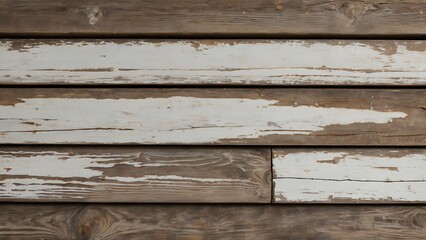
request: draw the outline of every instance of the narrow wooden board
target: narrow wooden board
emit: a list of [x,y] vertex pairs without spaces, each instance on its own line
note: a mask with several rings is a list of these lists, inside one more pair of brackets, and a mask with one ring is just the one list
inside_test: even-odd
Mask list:
[[386,89],[197,89],[160,89],[156,88],[134,89],[34,88],[0,88],[0,143],[35,144],[210,144],[303,145],[426,145],[426,95],[423,89],[390,90]]
[[0,209],[0,234],[3,239],[124,239],[152,240],[173,239],[242,239],[246,240],[297,239],[423,239],[426,232],[426,208],[421,206],[276,206],[231,205],[153,205],[149,204],[137,205],[132,204],[122,205],[106,205],[102,204],[88,205],[57,204],[53,205],[42,204],[1,204]]
[[119,35],[123,36],[203,36],[208,35],[231,36],[274,36],[278,37],[299,36],[358,36],[362,35],[375,36],[401,35],[422,36],[426,35],[426,26],[425,21],[426,3],[422,0],[366,0],[362,1],[344,0],[325,1],[321,0],[240,0],[236,1],[222,0],[173,0],[151,1],[128,0],[124,2],[119,2],[112,0],[57,0],[53,1],[39,0],[0,0],[0,34],[34,36],[46,35],[91,36]]
[[0,201],[44,201],[89,202],[164,202],[228,203],[232,202],[255,203],[271,203],[271,176],[270,149],[194,148],[182,147],[178,148],[104,147],[45,147],[28,147],[0,148]]
[[0,88],[0,143],[9,144],[167,144],[290,145],[409,145],[426,146],[426,95],[424,89],[406,89],[400,90],[378,89],[197,89],[119,88],[115,89],[53,88]]
[[185,85],[189,84],[228,85],[281,85],[285,86],[300,85],[333,85],[377,85],[426,86],[426,41],[405,41],[383,40],[376,41],[340,40],[198,40],[191,41],[177,40],[8,40],[2,40],[0,44],[0,84],[120,84],[135,84],[139,85],[164,84]]
[[375,149],[331,149],[327,149],[277,149],[273,151],[274,191],[275,202],[284,203],[311,203],[315,202],[322,203],[367,203],[426,202],[426,149],[391,149],[393,148]]

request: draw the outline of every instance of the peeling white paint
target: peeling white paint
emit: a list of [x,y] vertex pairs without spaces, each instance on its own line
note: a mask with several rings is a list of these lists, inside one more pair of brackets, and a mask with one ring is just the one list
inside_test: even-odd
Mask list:
[[[356,123],[368,123],[385,124],[407,116],[405,112],[384,112],[372,110],[337,108],[328,108],[308,106],[279,106],[275,100],[235,98],[207,98],[177,97],[166,98],[122,99],[104,99],[36,98],[25,99],[13,106],[0,106],[0,117],[7,120],[0,120],[0,143],[99,143],[101,138],[101,143],[127,143],[156,144],[180,143],[189,144],[210,143],[225,139],[246,139],[272,135],[308,135],[314,132],[322,131],[325,127],[333,125],[348,125]],[[36,122],[39,126],[22,124],[26,121]],[[41,119],[53,119],[46,122]]]
[[275,157],[273,160],[274,171],[277,178],[317,178],[343,180],[347,179],[358,180],[398,181],[407,180],[426,180],[426,154],[409,154],[397,157],[391,157],[384,155],[371,156],[371,155],[349,152],[323,151],[308,151],[304,152],[297,152]]
[[[249,201],[259,198],[256,190],[263,188],[261,181],[248,177],[228,176],[205,177],[189,172],[183,176],[175,174],[168,167],[166,171],[164,166],[187,167],[187,163],[183,158],[187,155],[179,153],[170,164],[166,163],[173,159],[170,152],[161,161],[161,151],[157,150],[152,154],[147,151],[138,151],[132,150],[128,152],[112,153],[98,151],[92,154],[84,154],[65,151],[21,151],[1,150],[0,155],[0,202],[11,199],[25,200],[32,199],[60,201],[78,199],[106,201],[121,199],[127,199],[133,201],[148,201],[157,200],[170,194],[177,194],[181,191],[190,191],[195,193],[204,189],[214,192],[218,192],[235,191],[241,193],[241,202]],[[190,157],[186,160],[192,162],[191,166],[198,169],[204,168],[200,163],[221,164],[216,162],[217,158],[196,159]],[[246,161],[237,166],[243,170],[257,168],[252,165],[260,159],[254,158]],[[185,196],[182,192],[179,198],[189,201],[198,197]],[[269,170],[268,166],[260,162],[259,171],[265,171]],[[124,165],[128,165],[130,169],[135,168],[133,172],[119,170]],[[164,201],[177,201],[179,197],[168,197]],[[146,159],[155,156],[155,162],[150,162]],[[151,170],[158,171],[160,175],[152,174]],[[139,195],[138,199],[132,198],[132,194]],[[251,193],[246,193],[250,188],[254,189]],[[232,198],[225,197],[225,202]],[[113,167],[119,167],[114,172]],[[178,164],[179,160],[184,164]],[[142,196],[146,193],[150,196]]]
[[[310,85],[322,85],[326,84],[339,85],[353,84],[382,85],[402,84],[413,85],[426,85],[426,51],[411,51],[406,47],[425,43],[417,41],[382,41],[383,47],[378,42],[360,41],[342,41],[342,45],[335,45],[328,41],[295,40],[279,41],[269,41],[249,42],[243,41],[230,44],[219,41],[215,44],[185,41],[153,43],[148,41],[132,41],[119,43],[107,42],[76,42],[64,41],[55,45],[42,44],[24,47],[21,51],[12,49],[13,41],[0,42],[0,69],[1,83],[57,83],[88,84],[95,83],[122,84],[126,83],[145,84],[188,84],[211,83],[255,84]],[[88,15],[90,24],[95,24],[102,13],[100,9],[96,16]],[[395,50],[395,54],[384,54],[385,44],[390,44]]]
[[[82,198],[83,194],[92,192],[90,186],[94,183],[85,181],[84,183],[80,181],[62,180],[57,180],[34,178],[11,178],[9,179],[5,179],[0,181],[0,198],[3,199],[11,198],[30,199],[38,199],[43,197],[47,197],[57,199],[65,197],[70,198]],[[79,187],[65,186],[68,184],[73,184],[82,185]]]
[[340,202],[363,201],[407,201],[426,201],[426,151],[416,150],[356,150],[308,150],[304,149],[297,151],[275,150],[273,161],[275,201],[280,202],[323,202],[336,201]]
[[408,202],[412,202],[417,201],[426,202],[426,182],[394,182],[390,183],[382,182],[354,182],[346,181],[342,182],[318,181],[307,179],[274,179],[275,186],[280,186],[275,188],[275,202],[282,202],[344,202],[348,203],[354,201],[378,201],[399,202],[403,201]]
[[[98,177],[102,176],[102,170],[95,170],[92,168],[109,168],[114,167],[116,163],[109,163],[109,161],[120,160],[120,164],[124,164],[131,165],[138,168],[144,164],[140,162],[135,162],[130,159],[137,159],[138,155],[136,154],[128,154],[126,157],[124,154],[116,155],[72,155],[64,153],[52,152],[25,152],[31,156],[17,158],[16,156],[6,155],[0,151],[1,156],[0,163],[0,175],[21,175],[26,176],[71,178],[74,177],[85,178]],[[130,161],[121,161],[127,157]],[[64,158],[59,161],[60,157]]]

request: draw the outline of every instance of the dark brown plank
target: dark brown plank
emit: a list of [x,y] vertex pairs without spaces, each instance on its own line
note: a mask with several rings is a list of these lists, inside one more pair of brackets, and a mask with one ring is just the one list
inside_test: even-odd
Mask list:
[[236,202],[253,203],[266,203],[271,202],[271,176],[270,149],[218,148],[194,148],[182,147],[178,148],[162,147],[154,148],[132,147],[44,147],[0,147],[0,201],[33,201],[44,202],[48,201],[67,202],[171,202],[222,203]]
[[0,34],[19,35],[65,35],[69,36],[106,35],[118,35],[173,36],[219,35],[224,36],[236,35],[245,36],[250,35],[265,36],[308,35],[322,36],[330,34],[337,36],[349,35],[353,36],[364,35],[380,36],[387,35],[426,35],[426,27],[424,14],[426,10],[426,3],[422,0],[366,0],[362,1],[346,0],[327,1],[321,0],[199,0],[163,0],[159,1],[149,0],[130,0],[117,2],[113,0],[76,0],[72,1],[64,0],[49,1],[41,0],[0,0]]
[[152,240],[175,239],[251,239],[255,240],[264,239],[395,239],[425,239],[426,229],[426,208],[421,206],[295,206],[199,205],[47,205],[4,204],[0,206],[0,233],[1,239],[146,239]]
[[424,89],[313,89],[301,88],[279,89],[209,89],[121,88],[117,89],[53,88],[9,88],[0,90],[0,144],[139,144],[152,145],[165,144],[180,145],[184,144],[215,145],[374,145],[426,146],[426,95]]

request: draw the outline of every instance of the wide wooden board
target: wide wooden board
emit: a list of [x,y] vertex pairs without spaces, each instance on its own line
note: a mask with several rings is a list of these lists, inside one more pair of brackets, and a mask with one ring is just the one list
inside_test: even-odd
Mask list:
[[0,201],[32,201],[103,202],[189,202],[203,203],[210,202],[226,203],[233,202],[256,203],[267,203],[271,201],[271,182],[270,149],[216,148],[194,148],[182,147],[178,148],[104,147],[45,147],[0,147]]
[[0,40],[0,84],[77,84],[81,85],[106,84],[133,84],[137,85],[162,84],[185,85],[191,84],[216,85],[282,85],[286,86],[301,85],[333,85],[403,85],[426,86],[426,41],[405,41],[383,40],[376,41],[346,40],[197,40],[190,41],[181,40],[51,40]]
[[302,36],[382,36],[399,36],[403,35],[414,36],[424,36],[426,32],[425,16],[426,4],[423,0],[365,0],[361,1],[349,0],[336,0],[332,1],[314,0],[182,0],[141,1],[137,0],[116,1],[112,0],[49,0],[0,0],[0,33],[15,36],[66,35],[71,36],[108,36],[112,35],[129,36],[254,36],[273,36],[277,37]]
[[426,95],[424,89],[279,89],[198,89],[118,88],[114,89],[54,88],[0,88],[0,143],[8,144],[167,144],[290,145],[426,145]]
[[106,205],[102,204],[90,205],[58,204],[52,205],[42,204],[1,204],[0,209],[0,235],[2,239],[134,239],[142,240],[185,239],[239,239],[250,240],[293,239],[424,239],[426,232],[426,208],[422,206],[297,206],[221,205],[153,205],[149,204],[139,205]]
[[274,149],[273,154],[274,201],[281,203],[376,203],[426,202],[426,150],[414,148],[403,149],[397,148],[388,148],[378,149],[374,148],[362,149],[343,149],[320,148],[316,149]]

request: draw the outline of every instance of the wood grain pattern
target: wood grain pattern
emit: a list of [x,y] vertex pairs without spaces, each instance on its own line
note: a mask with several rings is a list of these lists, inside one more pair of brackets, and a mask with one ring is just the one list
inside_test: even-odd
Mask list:
[[305,203],[317,202],[322,203],[374,203],[383,202],[387,203],[404,202],[426,202],[426,149],[389,149],[281,149],[274,150],[273,157],[274,181],[274,195],[275,202],[286,203],[300,202]]
[[278,239],[424,239],[426,231],[426,208],[422,206],[300,206],[206,205],[103,205],[69,205],[57,204],[53,205],[9,204],[2,204],[0,208],[0,234],[2,239],[126,239],[158,240],[169,239],[226,239],[262,240]]
[[365,0],[361,1],[347,0],[324,1],[320,0],[197,0],[164,0],[160,1],[146,0],[128,0],[124,2],[119,2],[111,0],[75,0],[71,1],[63,0],[48,1],[42,0],[0,0],[0,33],[12,35],[31,35],[38,36],[42,35],[93,36],[113,35],[138,36],[198,36],[202,35],[239,36],[294,36],[298,35],[321,36],[330,34],[334,36],[356,36],[363,35],[380,36],[397,35],[424,36],[426,32],[425,16],[426,4],[423,0]]
[[134,89],[120,88],[116,89],[52,88],[9,88],[0,90],[0,143],[13,144],[173,144],[218,144],[239,145],[243,144],[272,145],[410,145],[426,146],[426,113],[425,109],[426,95],[423,89],[295,89],[163,89],[154,88]]
[[164,84],[253,85],[405,85],[426,86],[426,41],[405,41],[383,40],[376,41],[320,40],[198,40],[190,41],[162,40],[50,40],[5,40],[0,42],[0,84],[138,84],[142,85],[153,84]]
[[51,201],[84,202],[223,202],[241,202],[264,203],[271,202],[271,178],[270,149],[195,148],[182,147],[178,148],[104,147],[45,147],[28,147],[0,148],[0,201]]

